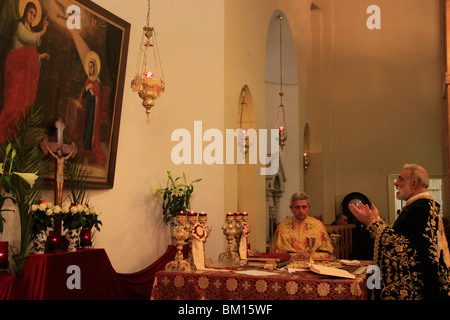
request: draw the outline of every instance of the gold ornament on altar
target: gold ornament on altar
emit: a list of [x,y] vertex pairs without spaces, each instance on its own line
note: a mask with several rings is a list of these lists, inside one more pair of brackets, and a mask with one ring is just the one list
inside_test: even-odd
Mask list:
[[338,240],[340,239],[341,235],[333,233],[334,234],[330,234],[331,241],[333,245],[333,251],[334,257],[333,261],[336,262],[337,262],[337,257],[336,252],[337,254],[337,248]]
[[171,229],[172,236],[176,242],[177,252],[175,256],[174,260],[166,264],[165,269],[167,271],[191,271],[191,264],[186,260],[184,260],[183,252],[183,248],[185,241],[189,238],[190,234],[187,228],[186,213],[180,211],[177,215],[176,219],[177,225]]
[[223,232],[227,240],[227,250],[219,255],[218,260],[222,263],[229,265],[238,264],[240,259],[238,254],[234,251],[232,247],[237,231],[235,225],[233,224],[234,220],[234,214],[229,212],[226,216],[226,223],[222,227]]
[[192,245],[194,238],[193,232],[195,224],[196,224],[197,220],[197,213],[192,211],[187,213],[187,223],[185,227],[185,228],[188,232],[189,233],[188,240],[189,251],[187,260],[191,266],[191,269],[195,269],[195,267],[192,250]]
[[[207,214],[203,212],[200,212],[198,216],[198,224],[200,224],[205,231],[205,236],[203,241],[203,245],[205,246],[207,239],[210,236],[212,229],[211,227],[206,225],[207,221]],[[213,262],[211,258],[206,256],[206,251],[205,254],[204,258],[205,266],[210,267],[214,266],[213,265]]]
[[240,254],[242,260],[243,259],[247,259],[249,255],[250,256],[254,255],[253,251],[249,248],[248,241],[248,234],[249,234],[251,230],[250,226],[248,222],[248,213],[246,212],[241,213],[242,219],[242,232],[240,241],[241,241],[240,247],[242,253],[243,251],[246,253],[247,257],[243,257],[243,253]]
[[315,263],[313,259],[314,248],[316,241],[317,240],[313,237],[308,237],[307,239],[309,255],[309,261],[307,261],[311,264],[313,264]]
[[242,221],[242,217],[240,212],[236,212],[234,213],[235,227],[236,231],[235,238],[235,250],[234,250],[239,256],[239,251],[240,241],[243,229]]
[[146,22],[146,26],[144,27],[137,61],[135,76],[131,83],[131,87],[134,92],[138,92],[140,98],[143,100],[142,105],[145,107],[147,116],[147,125],[149,122],[150,110],[155,105],[155,101],[165,90],[165,84],[156,36],[157,34],[153,27],[150,24],[150,0],[148,0],[148,10]]

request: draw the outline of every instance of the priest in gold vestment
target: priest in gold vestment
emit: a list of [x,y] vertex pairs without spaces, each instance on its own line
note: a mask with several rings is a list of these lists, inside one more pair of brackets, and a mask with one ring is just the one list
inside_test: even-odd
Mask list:
[[278,226],[271,243],[270,250],[271,253],[290,253],[294,258],[301,259],[305,259],[309,258],[308,246],[308,242],[307,238],[311,237],[316,238],[312,256],[313,260],[329,260],[333,258],[333,248],[329,236],[323,223],[319,220],[309,216],[309,211],[311,206],[309,198],[303,191],[292,195],[290,202],[290,208],[293,215],[289,217]]
[[450,283],[449,276],[450,258],[447,240],[444,233],[442,219],[439,214],[439,206],[428,193],[429,176],[425,169],[417,165],[405,165],[394,184],[397,190],[397,199],[407,201],[405,206],[392,226],[389,225],[381,219],[375,206],[361,204],[357,207],[352,204],[348,206],[357,219],[364,223],[375,241],[374,248],[374,262],[381,269],[381,290],[378,298],[385,299],[415,299],[450,299]]

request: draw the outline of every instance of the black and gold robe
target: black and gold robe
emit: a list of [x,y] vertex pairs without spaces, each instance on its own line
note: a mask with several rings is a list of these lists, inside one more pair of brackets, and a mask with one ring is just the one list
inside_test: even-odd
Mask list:
[[450,299],[450,291],[448,245],[443,232],[442,220],[439,215],[439,209],[437,203],[427,194],[419,197],[406,205],[392,227],[379,218],[369,225],[368,229],[375,241],[374,252],[374,263],[380,267],[381,275],[381,290],[379,298],[384,299]]

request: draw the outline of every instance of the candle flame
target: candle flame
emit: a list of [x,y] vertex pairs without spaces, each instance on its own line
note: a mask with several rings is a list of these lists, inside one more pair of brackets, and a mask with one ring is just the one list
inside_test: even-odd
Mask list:
[[155,78],[154,77],[154,73],[152,72],[144,71],[146,72],[143,72],[144,77],[151,79]]

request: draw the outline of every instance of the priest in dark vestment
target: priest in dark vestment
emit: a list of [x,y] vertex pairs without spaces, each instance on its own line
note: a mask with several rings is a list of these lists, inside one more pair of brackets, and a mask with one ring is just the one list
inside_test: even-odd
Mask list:
[[422,166],[406,164],[394,184],[397,190],[396,199],[406,200],[406,204],[392,227],[382,220],[375,205],[360,204],[357,208],[353,203],[348,206],[357,219],[364,223],[374,240],[374,262],[381,270],[381,284],[380,299],[450,299],[450,280],[449,276],[450,258],[447,240],[445,236],[442,218],[439,214],[439,206],[428,193],[429,177],[427,172]]

